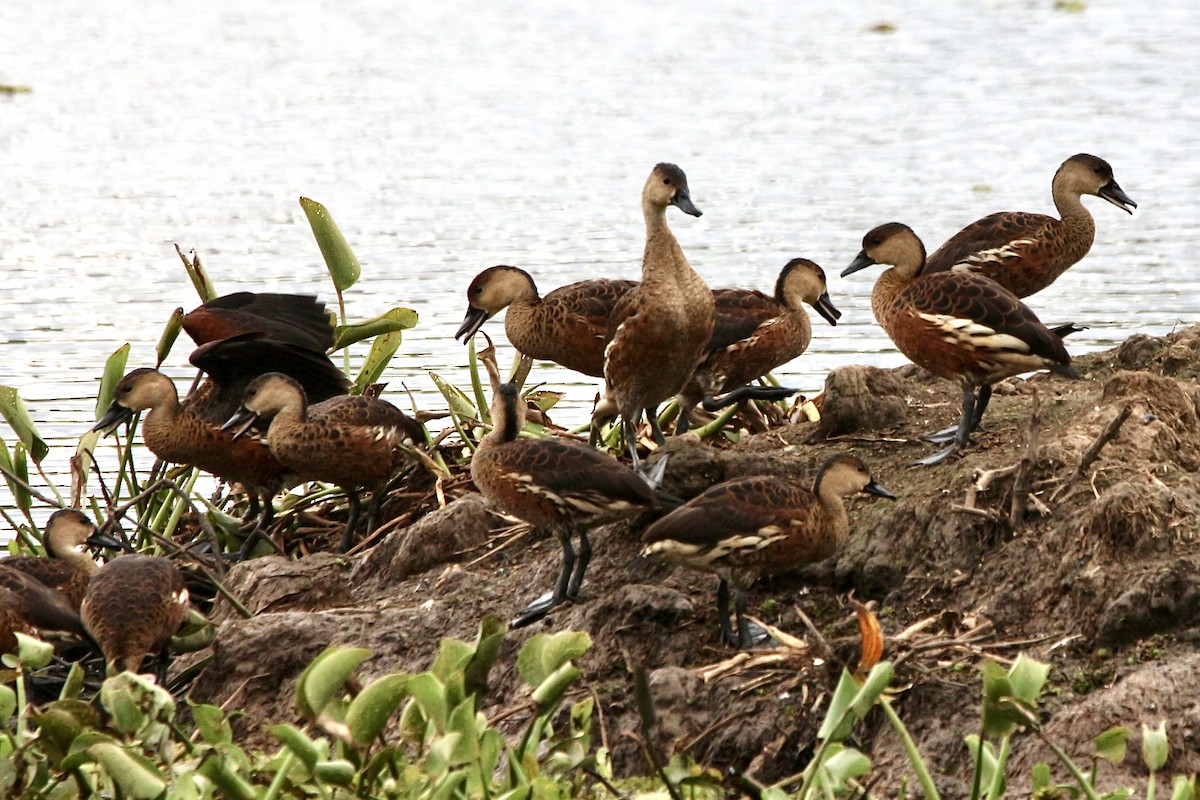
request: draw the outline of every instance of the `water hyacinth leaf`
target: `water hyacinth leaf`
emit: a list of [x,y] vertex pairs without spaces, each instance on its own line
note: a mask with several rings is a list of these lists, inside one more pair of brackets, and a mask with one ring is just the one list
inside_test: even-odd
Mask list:
[[860,720],[867,714],[890,684],[892,680],[894,671],[890,662],[880,662],[873,667],[851,702],[856,718]]
[[1124,761],[1127,753],[1127,744],[1131,731],[1127,726],[1119,725],[1108,729],[1095,737],[1094,742],[1097,757],[1102,758],[1113,764],[1119,764]]
[[[85,727],[74,715],[61,708],[52,707],[39,714],[31,715],[31,721],[38,727],[38,740],[43,744],[46,754],[53,764],[58,764],[69,754],[72,743]],[[98,722],[98,718],[90,724]]]
[[824,719],[817,733],[819,739],[826,739],[836,742],[844,740],[850,733],[855,721],[851,713],[851,705],[858,692],[858,684],[847,670],[843,670],[841,676],[832,696]]
[[182,307],[177,307],[173,311],[164,328],[156,345],[156,368],[161,366],[169,354],[183,327],[184,311]]
[[14,387],[0,386],[0,413],[26,448],[36,463],[40,464],[48,452],[48,447],[38,432],[18,392]]
[[6,724],[15,712],[17,704],[17,697],[15,692],[12,688],[5,684],[0,684],[0,724]]
[[430,671],[442,681],[447,682],[466,665],[475,651],[471,645],[461,641],[446,637],[441,640],[438,653]]
[[14,497],[17,506],[28,518],[32,503],[32,495],[28,488],[29,484],[29,472],[26,448],[22,443],[18,442],[14,448],[13,465],[13,475],[15,479],[11,483],[14,487]]
[[1051,666],[1020,653],[1009,671],[1009,679],[1012,685],[1014,697],[1032,709],[1036,708],[1050,671]]
[[1007,672],[997,663],[989,660],[984,662],[982,669],[983,698],[982,723],[985,734],[998,739],[1011,734],[1015,727],[1024,720],[1011,704],[1013,689]]
[[412,677],[407,684],[407,691],[412,696],[424,719],[433,724],[436,731],[440,734],[445,732],[449,710],[447,706],[446,687],[437,677],[430,673],[423,673]]
[[376,337],[367,356],[364,360],[359,373],[354,382],[352,393],[361,395],[369,387],[377,382],[379,377],[390,362],[400,345],[402,336],[401,332],[393,332]]
[[1171,800],[1195,800],[1197,793],[1197,779],[1194,775],[1189,778],[1177,774],[1173,779]]
[[80,508],[86,490],[87,480],[94,462],[94,452],[96,447],[103,435],[103,431],[88,431],[79,437],[75,452],[70,459],[71,491],[71,506]]
[[540,633],[531,638],[522,648],[518,655],[517,666],[523,681],[532,686],[539,686],[553,673],[566,663],[583,655],[591,644],[591,637],[584,631],[565,631],[553,634]]
[[447,720],[447,731],[458,734],[456,746],[449,756],[449,762],[451,766],[458,766],[475,761],[479,754],[479,738],[475,723],[475,711],[473,699],[467,699],[454,708]]
[[268,729],[280,742],[300,760],[310,772],[315,768],[318,762],[329,757],[328,747],[321,747],[304,733],[289,723],[271,725]]
[[864,775],[870,770],[871,764],[870,759],[860,751],[852,748],[843,748],[833,754],[822,762],[822,770],[829,776],[836,787],[849,788],[849,781]]
[[416,311],[408,308],[398,307],[365,322],[336,326],[332,351],[336,351],[369,338],[410,329],[416,326],[419,318]]
[[533,403],[538,409],[544,413],[549,411],[560,401],[565,397],[565,393],[561,392],[546,390],[532,390],[525,395],[525,399]]
[[350,786],[354,780],[356,770],[352,762],[342,759],[319,762],[313,770],[314,774],[319,780],[339,786]]
[[362,690],[351,702],[346,714],[345,722],[350,731],[352,742],[357,745],[368,745],[377,738],[392,715],[408,695],[406,686],[411,676],[400,673],[383,676],[374,681]]
[[337,292],[342,292],[353,286],[361,276],[361,267],[348,242],[326,208],[320,203],[309,198],[301,197],[299,202],[307,218]]
[[443,379],[435,373],[429,372],[430,377],[449,405],[450,411],[459,418],[476,419],[480,418],[474,406],[466,394],[456,387]]
[[187,700],[189,705],[196,728],[202,739],[209,744],[228,744],[232,742],[232,730],[220,708],[209,704],[197,703]]
[[15,635],[18,643],[17,655],[20,662],[27,670],[37,670],[46,667],[54,656],[54,649],[53,645],[36,638],[17,631]]
[[146,760],[112,742],[101,742],[93,745],[87,749],[87,753],[103,767],[125,794],[141,800],[152,800],[166,792],[167,784],[155,768]]
[[371,651],[363,648],[348,648],[330,647],[317,656],[305,670],[298,682],[296,699],[297,707],[302,714],[310,718],[315,718],[321,714],[332,699],[342,691],[346,681],[363,662],[371,656]]
[[1143,722],[1142,727],[1142,748],[1143,760],[1148,769],[1152,772],[1160,771],[1165,764],[1169,755],[1169,744],[1164,719],[1156,729],[1150,729]]
[[1052,773],[1049,764],[1043,762],[1034,765],[1031,771],[1031,788],[1033,796],[1037,796],[1038,792],[1050,788],[1052,781]]
[[125,343],[111,354],[106,360],[99,387],[95,408],[95,419],[99,419],[109,408],[115,395],[115,389],[125,373],[131,347],[130,343]]
[[995,778],[997,770],[1000,767],[994,746],[988,741],[982,742],[982,753],[979,735],[971,734],[964,737],[964,741],[974,762],[980,765],[981,785],[990,786]]
[[[59,697],[60,701],[77,700],[81,694],[84,687],[84,680],[86,676],[86,671],[80,662],[77,661],[72,663],[71,667],[61,689]],[[91,705],[87,705],[87,708],[91,709]]]
[[488,674],[498,654],[500,647],[507,632],[507,624],[496,615],[488,615],[480,623],[473,654],[464,669],[464,684],[466,692],[473,694],[486,691]]
[[550,674],[536,687],[531,695],[531,699],[543,712],[555,708],[572,684],[581,676],[582,672],[578,667],[571,662],[567,662]]

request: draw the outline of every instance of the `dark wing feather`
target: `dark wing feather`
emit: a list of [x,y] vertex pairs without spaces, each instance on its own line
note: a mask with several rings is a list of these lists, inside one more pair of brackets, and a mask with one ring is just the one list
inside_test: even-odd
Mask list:
[[961,230],[944,243],[927,259],[923,274],[945,271],[965,262],[978,253],[1003,247],[1016,240],[1038,238],[1047,225],[1056,221],[1051,217],[1041,214],[1021,212],[999,212],[984,217]]
[[653,524],[646,531],[643,538],[646,543],[670,540],[697,546],[714,545],[722,540],[741,534],[751,534],[771,524],[787,525],[788,521],[804,514],[817,501],[810,491],[769,477],[753,477],[728,481],[714,486]]
[[241,292],[215,298],[185,315],[182,322],[184,329],[198,345],[248,333],[256,333],[265,337],[323,352],[333,345],[334,328],[322,302],[316,296],[287,294]]
[[722,349],[751,335],[761,323],[782,313],[783,308],[775,299],[757,290],[726,288],[713,291],[715,304],[714,329],[707,348],[710,351]]

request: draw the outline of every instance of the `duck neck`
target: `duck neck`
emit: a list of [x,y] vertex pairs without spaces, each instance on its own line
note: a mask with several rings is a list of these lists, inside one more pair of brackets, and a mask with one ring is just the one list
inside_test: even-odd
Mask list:
[[817,476],[813,489],[830,523],[830,529],[833,535],[832,540],[828,542],[829,552],[834,552],[844,546],[849,537],[849,522],[842,494],[831,482],[823,480],[825,476],[823,472]]
[[479,445],[481,449],[495,446],[516,440],[524,424],[523,401],[518,395],[515,400],[507,398],[505,402],[498,404],[493,410],[492,419],[493,429],[481,439]]
[[1062,229],[1069,240],[1086,243],[1084,254],[1090,247],[1094,238],[1095,230],[1094,220],[1091,214],[1081,200],[1081,196],[1079,192],[1071,190],[1064,186],[1054,186],[1052,194],[1055,206],[1060,216]]
[[49,554],[55,558],[64,562],[76,570],[88,575],[96,573],[99,568],[91,554],[83,548],[69,547],[62,549],[56,547]]
[[642,282],[647,283],[682,280],[692,270],[666,220],[666,207],[644,201],[643,205],[646,227],[646,241],[643,262]]

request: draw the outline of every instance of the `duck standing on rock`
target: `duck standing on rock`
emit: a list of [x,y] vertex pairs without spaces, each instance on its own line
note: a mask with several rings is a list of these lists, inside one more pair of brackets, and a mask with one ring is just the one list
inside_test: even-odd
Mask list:
[[497,265],[480,272],[472,281],[467,290],[468,309],[455,337],[465,342],[475,335],[489,318],[507,307],[504,329],[512,346],[533,359],[551,361],[591,377],[602,377],[607,326],[617,302],[638,284],[633,280],[591,279],[562,286],[541,298],[530,274],[516,267]]
[[373,490],[367,516],[367,534],[377,523],[387,481],[396,469],[409,458],[411,445],[424,441],[422,426],[390,403],[376,398],[346,395],[309,405],[304,389],[295,379],[280,373],[266,373],[253,380],[244,391],[241,409],[222,426],[222,430],[235,430],[235,437],[243,435],[258,419],[270,420],[266,441],[273,456],[302,479],[336,484],[346,492],[349,502],[349,514],[340,542],[340,552],[349,551],[360,512],[359,486]]
[[994,280],[1018,298],[1028,297],[1051,285],[1059,276],[1088,253],[1094,241],[1095,227],[1093,217],[1080,200],[1083,194],[1098,196],[1130,214],[1138,206],[1120,187],[1108,162],[1096,156],[1081,153],[1068,158],[1059,168],[1052,181],[1052,197],[1061,219],[1041,214],[1021,212],[997,212],[972,223],[950,238],[929,257],[925,269],[926,274],[950,270],[974,272]]
[[802,305],[809,304],[833,326],[842,315],[830,301],[824,271],[811,260],[796,257],[787,263],[778,277],[773,298],[758,292],[728,289],[716,291],[715,327],[707,352],[679,396],[680,412],[676,434],[687,431],[691,410],[701,401],[707,411],[714,411],[746,399],[779,400],[794,394],[796,390],[776,387],[752,387],[748,384],[805,353],[812,338],[811,322]]
[[[752,646],[754,637],[745,616],[747,603],[745,593],[758,577],[781,573],[834,556],[845,546],[849,536],[849,522],[842,498],[861,492],[891,499],[896,497],[875,481],[866,465],[856,457],[841,453],[828,459],[818,471],[811,490],[768,476],[747,477],[719,483],[652,524],[644,534],[643,556],[657,557],[697,570],[718,575],[717,607],[722,640],[742,650]],[[728,617],[731,585],[737,629],[736,637]]]
[[665,441],[657,421],[657,405],[681,392],[702,356],[713,332],[715,306],[712,292],[702,278],[691,268],[666,220],[666,209],[672,205],[695,217],[702,214],[692,202],[685,173],[675,164],[661,163],[655,166],[643,188],[642,203],[646,232],[641,283],[619,301],[610,320],[604,359],[604,396],[592,415],[595,429],[618,413],[621,417],[626,445],[635,468],[638,464],[636,431],[644,411],[648,416],[656,440]]
[[872,292],[872,306],[875,316],[900,351],[917,365],[940,377],[957,381],[962,388],[962,415],[956,428],[922,437],[934,443],[952,442],[948,448],[914,463],[925,465],[938,464],[967,445],[970,433],[977,428],[990,399],[994,382],[1022,373],[1046,368],[1065,377],[1078,378],[1060,337],[1046,328],[1015,295],[991,279],[966,271],[924,272],[925,252],[922,242],[908,226],[893,222],[878,227],[865,234],[862,251],[842,273],[843,277],[878,263],[894,265],[879,277]]

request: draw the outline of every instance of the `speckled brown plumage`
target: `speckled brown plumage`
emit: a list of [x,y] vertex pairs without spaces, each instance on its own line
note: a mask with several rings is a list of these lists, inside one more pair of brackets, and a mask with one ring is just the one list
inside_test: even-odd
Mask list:
[[[6,566],[0,560],[0,589],[16,595],[18,605],[13,607],[20,613],[25,625],[48,631],[62,631],[82,636],[86,635],[78,612],[61,593],[47,586],[23,571]],[[13,630],[26,630],[19,627]]]
[[[771,302],[747,302],[756,299],[751,293],[713,292],[718,298],[716,327],[708,351],[679,396],[680,408],[678,432],[686,431],[690,412],[702,399],[711,404],[715,395],[742,387],[802,354],[811,342],[812,328],[803,304],[810,304],[831,324],[835,326],[840,313],[830,302],[823,270],[809,259],[795,258],[787,263],[778,277],[773,299],[754,292]],[[713,345],[718,338],[717,330],[721,330],[722,343]],[[726,295],[731,302],[722,304],[720,295]],[[737,328],[742,335],[734,337],[733,333]]]
[[267,436],[268,447],[278,461],[303,479],[336,484],[346,491],[352,509],[341,543],[342,551],[349,550],[358,508],[358,487],[369,487],[374,493],[368,520],[368,531],[375,521],[374,516],[382,499],[383,484],[408,457],[405,448],[424,439],[421,426],[389,402],[364,396],[341,396],[310,406],[298,381],[279,373],[268,373],[253,380],[244,391],[241,411],[225,424],[226,431],[241,425],[242,432],[256,419],[270,420]]
[[0,562],[6,567],[22,571],[48,587],[61,593],[74,609],[78,609],[91,577],[99,568],[88,549],[89,543],[96,532],[96,526],[84,514],[74,509],[61,509],[50,516],[44,528],[44,541],[47,557],[27,556],[12,556]]
[[501,265],[485,269],[473,279],[467,290],[468,308],[462,325],[454,336],[465,341],[475,334],[490,317],[507,307],[505,330],[510,343],[520,352],[539,360],[546,360],[593,377],[602,377],[605,335],[609,318],[617,301],[636,285],[634,281],[601,279],[587,280],[560,287],[541,297],[531,276],[519,268]]
[[680,168],[672,164],[659,164],[653,169],[642,191],[642,206],[647,228],[641,283],[618,302],[609,325],[604,370],[605,384],[604,397],[594,412],[593,421],[599,425],[619,413],[623,421],[626,444],[635,465],[637,461],[635,429],[644,411],[650,414],[657,438],[662,438],[653,414],[657,406],[682,390],[713,334],[715,305],[710,288],[690,266],[666,220],[666,210],[671,204],[696,217],[701,213],[691,202],[686,176]]
[[[842,454],[828,458],[818,473],[811,490],[768,476],[747,477],[718,484],[651,525],[644,534],[644,555],[661,557],[671,562],[719,575],[718,602],[722,634],[728,642],[744,648],[750,646],[749,629],[744,618],[746,590],[758,577],[786,572],[837,554],[849,538],[849,522],[842,498],[862,491],[890,498],[891,494],[874,481],[865,463],[853,456]],[[733,586],[739,636],[734,640],[728,618],[728,587]]]
[[25,604],[20,595],[8,589],[0,587],[0,653],[15,653],[18,645],[15,633],[31,634],[32,627],[25,618]]
[[963,416],[955,437],[955,446],[922,463],[936,463],[965,445],[970,431],[977,427],[989,399],[993,382],[1025,372],[1047,368],[1068,377],[1078,377],[1070,365],[1070,358],[1059,337],[1046,328],[1026,305],[997,283],[975,273],[953,271],[923,274],[924,247],[911,229],[899,223],[888,223],[872,230],[864,237],[862,250],[843,276],[876,263],[893,264],[877,280],[871,297],[874,314],[900,351],[916,364],[941,377],[957,381],[964,391]]
[[924,272],[929,273],[951,270],[975,272],[995,280],[1019,298],[1027,297],[1049,286],[1064,272],[1088,253],[1094,241],[1095,227],[1093,217],[1079,199],[1085,194],[1095,195],[1130,213],[1136,206],[1116,182],[1110,165],[1102,159],[1088,154],[1078,154],[1066,160],[1056,173],[1052,182],[1052,196],[1061,219],[1046,215],[1022,212],[997,212],[972,223],[949,239],[929,257]]
[[[553,438],[530,439],[516,438],[524,423],[525,405],[513,384],[502,384],[496,391],[491,412],[494,428],[481,442],[471,460],[471,476],[480,492],[494,505],[538,528],[554,532],[563,547],[563,561],[550,606],[574,596],[581,585],[591,552],[587,531],[599,525],[636,515],[645,510],[674,501],[657,491],[646,478],[610,456],[573,441]],[[578,534],[581,548],[576,553],[570,539]],[[548,607],[523,622],[531,621]]]
[[141,555],[124,555],[109,562],[92,578],[81,608],[83,622],[92,637],[100,647],[110,670],[138,672],[146,655],[163,650],[186,616],[188,605],[188,594],[182,574],[167,558]]

